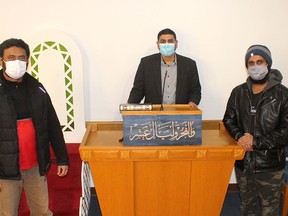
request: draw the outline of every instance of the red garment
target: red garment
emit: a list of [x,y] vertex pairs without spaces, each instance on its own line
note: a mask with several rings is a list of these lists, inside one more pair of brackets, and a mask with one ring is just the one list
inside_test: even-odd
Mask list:
[[17,121],[18,129],[18,133],[19,149],[20,153],[19,158],[20,170],[26,170],[31,168],[37,165],[38,161],[37,162],[36,142],[35,131],[32,120],[30,119],[27,119],[23,120],[19,120]]

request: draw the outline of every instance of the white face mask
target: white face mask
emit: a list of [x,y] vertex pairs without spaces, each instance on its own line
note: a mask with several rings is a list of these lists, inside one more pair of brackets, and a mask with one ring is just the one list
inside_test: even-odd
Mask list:
[[26,64],[28,64],[24,61],[16,60],[12,61],[9,61],[5,62],[6,68],[5,73],[10,77],[14,79],[18,79],[24,76],[24,75],[26,71]]
[[268,70],[267,66],[256,65],[256,66],[249,67],[247,70],[249,76],[254,80],[261,80],[267,75],[268,71]]

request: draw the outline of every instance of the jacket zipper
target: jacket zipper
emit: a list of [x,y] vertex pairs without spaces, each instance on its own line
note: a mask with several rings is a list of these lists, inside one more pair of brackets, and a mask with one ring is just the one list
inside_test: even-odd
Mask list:
[[[254,125],[253,138],[255,135],[255,133],[256,129],[255,131],[256,126],[256,122],[259,114],[258,115],[258,110],[259,106],[267,97],[267,95],[261,95],[261,97],[258,102],[256,106],[256,111],[254,121]],[[253,172],[255,173],[257,169],[256,162],[256,155],[253,151],[252,155],[253,161]]]

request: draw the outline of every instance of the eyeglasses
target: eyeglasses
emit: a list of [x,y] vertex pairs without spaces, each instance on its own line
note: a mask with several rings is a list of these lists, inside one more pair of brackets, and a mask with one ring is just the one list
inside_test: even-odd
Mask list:
[[259,59],[261,60],[257,60],[256,62],[254,61],[248,61],[247,65],[249,66],[262,65],[266,63],[267,62],[263,59]]

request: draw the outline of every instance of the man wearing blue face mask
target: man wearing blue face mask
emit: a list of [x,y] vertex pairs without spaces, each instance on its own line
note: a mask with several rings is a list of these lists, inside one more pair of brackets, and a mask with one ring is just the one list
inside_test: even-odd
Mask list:
[[193,60],[175,53],[178,45],[175,32],[170,29],[163,29],[158,33],[157,42],[157,46],[160,52],[146,57],[142,58],[137,70],[133,86],[128,99],[128,103],[140,103],[144,97],[144,103],[161,104],[189,104],[196,109],[201,99],[201,89],[196,62]]
[[[246,216],[251,215],[274,216],[278,216],[280,211],[280,199],[284,181],[285,153],[285,147],[288,142],[288,89],[281,84],[282,76],[280,72],[275,69],[271,69],[272,61],[270,50],[266,46],[260,45],[254,45],[248,48],[245,57],[245,64],[249,75],[245,83],[239,85],[233,89],[229,98],[223,120],[225,126],[229,133],[246,152],[243,160],[235,161],[235,173],[240,192],[241,203],[240,207],[241,215]],[[257,203],[261,204],[259,210]]]

